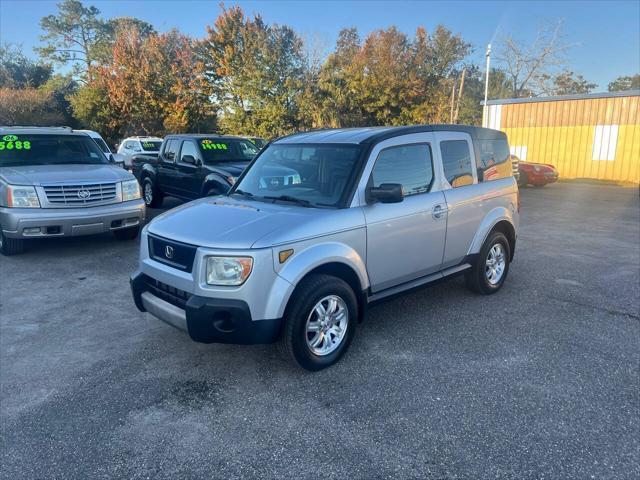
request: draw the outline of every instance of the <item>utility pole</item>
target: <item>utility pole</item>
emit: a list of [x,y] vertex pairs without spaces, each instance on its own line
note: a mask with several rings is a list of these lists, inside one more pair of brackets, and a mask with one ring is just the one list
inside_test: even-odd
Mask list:
[[459,112],[461,99],[463,94],[464,84],[466,71],[466,67],[464,67],[462,71],[460,85],[457,99],[455,112],[453,122],[455,124],[459,123],[458,122]]
[[483,126],[488,128],[488,105],[487,107],[488,96],[489,80],[490,64],[491,44],[488,44],[485,56],[486,56],[486,67],[485,90],[484,94],[483,117]]
[[455,99],[456,83],[457,83],[455,78],[453,78],[451,96],[450,117],[450,122],[448,123],[453,124],[454,122],[454,113]]

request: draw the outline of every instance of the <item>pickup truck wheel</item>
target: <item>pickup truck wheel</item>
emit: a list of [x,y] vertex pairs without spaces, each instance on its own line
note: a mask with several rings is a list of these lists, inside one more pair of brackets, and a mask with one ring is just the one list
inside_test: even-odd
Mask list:
[[158,190],[155,185],[151,178],[146,177],[143,182],[143,196],[146,206],[152,208],[157,208],[161,206],[163,200],[162,195]]
[[496,231],[491,234],[485,242],[477,258],[475,265],[466,273],[466,282],[468,287],[474,292],[486,295],[496,293],[502,286],[507,276],[509,269],[510,249],[508,240],[502,232]]
[[0,226],[0,254],[6,256],[10,256],[22,253],[24,250],[24,240],[5,237]]
[[307,276],[296,289],[286,310],[282,335],[280,341],[280,350],[302,368],[311,371],[317,371],[328,367],[337,362],[346,351],[354,336],[357,322],[357,299],[351,288],[345,281],[332,276],[319,274]]
[[137,227],[132,227],[115,230],[112,231],[116,239],[125,241],[134,239],[138,237],[140,230],[140,226],[135,226]]

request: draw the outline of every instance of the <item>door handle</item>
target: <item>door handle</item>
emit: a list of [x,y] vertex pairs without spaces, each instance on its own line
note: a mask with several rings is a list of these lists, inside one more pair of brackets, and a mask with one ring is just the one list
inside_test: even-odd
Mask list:
[[432,212],[432,217],[435,219],[440,219],[445,217],[448,211],[448,210],[445,205],[444,207],[442,204],[438,204],[433,207]]

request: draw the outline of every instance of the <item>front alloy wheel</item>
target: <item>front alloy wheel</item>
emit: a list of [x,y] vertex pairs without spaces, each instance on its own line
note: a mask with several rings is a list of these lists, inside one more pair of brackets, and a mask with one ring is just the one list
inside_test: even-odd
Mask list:
[[279,346],[282,352],[302,368],[312,371],[317,371],[330,366],[339,360],[345,352],[354,336],[357,324],[358,312],[358,302],[355,294],[350,285],[340,278],[324,274],[311,274],[302,280],[293,293],[285,312]]
[[314,306],[307,319],[306,326],[306,334],[307,344],[312,352],[316,355],[321,356],[325,356],[331,353],[338,348],[345,337],[349,322],[349,313],[345,301],[340,297],[333,294],[322,299]]

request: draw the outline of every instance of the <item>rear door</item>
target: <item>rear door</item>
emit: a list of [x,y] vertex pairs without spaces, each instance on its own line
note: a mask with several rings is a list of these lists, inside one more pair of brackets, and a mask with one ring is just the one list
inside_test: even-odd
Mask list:
[[483,218],[482,201],[482,196],[478,186],[476,164],[472,139],[468,133],[460,132],[435,132],[438,152],[442,162],[444,176],[446,180],[443,188],[447,206],[447,231],[442,268],[454,266],[462,262],[466,256],[471,245],[476,232]]
[[[363,176],[368,185],[377,186],[383,183],[401,183],[405,197],[402,202],[392,204],[376,203],[363,205],[367,232],[367,267],[372,291],[377,292],[438,271],[441,266],[446,230],[446,215],[442,214],[446,207],[443,193],[438,189],[439,183],[435,181],[439,176],[432,153],[434,140],[433,133],[423,133],[394,138],[383,142],[374,148],[371,156],[375,161],[372,166],[368,165]],[[366,186],[361,186],[361,191],[365,190]]]
[[158,172],[158,184],[161,191],[168,194],[180,196],[180,190],[176,188],[177,174],[176,165],[176,161],[181,141],[178,139],[169,139],[166,142],[162,150],[158,156],[157,168]]

